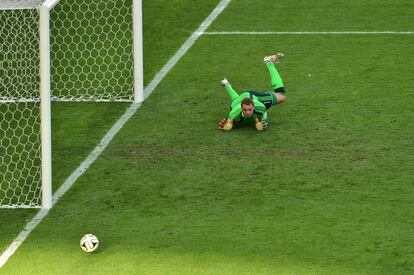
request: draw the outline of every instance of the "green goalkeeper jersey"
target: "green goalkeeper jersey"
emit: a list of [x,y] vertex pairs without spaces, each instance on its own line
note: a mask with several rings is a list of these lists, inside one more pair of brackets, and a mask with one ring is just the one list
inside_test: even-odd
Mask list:
[[[265,91],[267,92],[246,91],[239,95],[233,88],[231,84],[227,82],[224,86],[226,91],[229,95],[232,101],[231,104],[231,110],[228,117],[229,120],[233,120],[233,126],[240,124],[255,122],[256,118],[260,120],[264,120],[267,126],[268,122],[267,114],[266,110],[277,104],[277,98],[276,93],[280,93],[285,95],[283,82],[275,66],[272,62],[268,62],[266,65],[269,71],[271,79],[272,86],[274,90],[273,92]],[[248,98],[250,97],[253,101],[255,109],[252,116],[247,118],[243,116],[242,108],[241,103],[244,98]]]
[[[233,100],[231,104],[231,110],[229,114],[228,119],[232,119],[234,123],[234,126],[241,124],[250,123],[254,122],[257,117],[260,120],[264,120],[267,124],[268,122],[267,117],[266,106],[261,102],[259,100],[257,96],[253,95],[249,92],[244,92]],[[243,116],[242,108],[241,103],[244,98],[248,98],[250,97],[253,99],[254,103],[254,107],[255,109],[252,116],[247,118]]]

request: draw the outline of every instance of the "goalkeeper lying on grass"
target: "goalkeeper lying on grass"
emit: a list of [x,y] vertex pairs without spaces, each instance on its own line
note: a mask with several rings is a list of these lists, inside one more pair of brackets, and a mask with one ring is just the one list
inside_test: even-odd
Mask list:
[[222,80],[221,82],[225,89],[232,99],[231,106],[231,110],[227,119],[222,119],[219,123],[219,128],[223,130],[228,131],[240,124],[250,123],[255,122],[256,130],[261,131],[266,129],[268,125],[267,112],[266,110],[275,105],[280,104],[286,101],[286,96],[282,80],[274,64],[280,60],[284,55],[281,53],[278,54],[264,57],[264,61],[270,74],[272,84],[274,91],[272,92],[263,92],[249,91],[243,92],[240,96],[233,88],[227,79]]

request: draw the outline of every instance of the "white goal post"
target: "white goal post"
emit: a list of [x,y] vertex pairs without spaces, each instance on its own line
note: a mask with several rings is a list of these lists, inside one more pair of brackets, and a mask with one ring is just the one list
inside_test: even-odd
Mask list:
[[0,208],[52,208],[51,101],[92,101],[96,102],[121,101],[140,103],[144,100],[143,77],[142,12],[142,0],[90,0],[1,0],[0,5],[0,171]]
[[41,200],[42,207],[47,209],[52,207],[52,170],[51,141],[51,117],[50,94],[50,38],[49,15],[49,7],[43,5],[39,7],[39,34],[40,38],[39,42],[40,60],[40,100],[41,128],[41,182],[42,190],[41,194],[42,202]]

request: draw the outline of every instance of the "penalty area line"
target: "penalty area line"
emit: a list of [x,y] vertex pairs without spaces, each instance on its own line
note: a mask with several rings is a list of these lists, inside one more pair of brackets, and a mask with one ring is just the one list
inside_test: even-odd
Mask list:
[[201,34],[206,35],[413,35],[414,33],[413,31],[317,31],[311,32],[313,31],[305,32],[271,32],[273,31],[265,32],[257,32],[229,31],[219,31],[215,32],[205,32]]
[[[65,181],[59,189],[54,194],[52,199],[53,203],[53,207],[59,200],[71,187],[76,181],[90,166],[101,154],[106,148],[112,139],[125,124],[135,113],[141,105],[140,103],[133,103],[106,134],[95,148],[80,165]],[[205,20],[201,24],[198,28],[187,40],[174,55],[155,76],[153,80],[148,84],[144,91],[146,99],[155,89],[158,85],[174,66],[186,53],[192,46],[200,36],[211,24],[232,0],[222,0]],[[4,266],[8,260],[15,252],[23,242],[48,213],[50,209],[41,209],[24,228],[3,253],[0,257],[0,268]]]

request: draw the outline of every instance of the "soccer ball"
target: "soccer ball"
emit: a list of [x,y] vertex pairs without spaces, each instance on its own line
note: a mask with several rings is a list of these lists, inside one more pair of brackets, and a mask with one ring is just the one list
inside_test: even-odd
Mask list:
[[94,251],[98,248],[99,244],[99,240],[98,239],[95,235],[91,234],[87,234],[83,236],[80,241],[80,246],[82,250],[89,253]]

